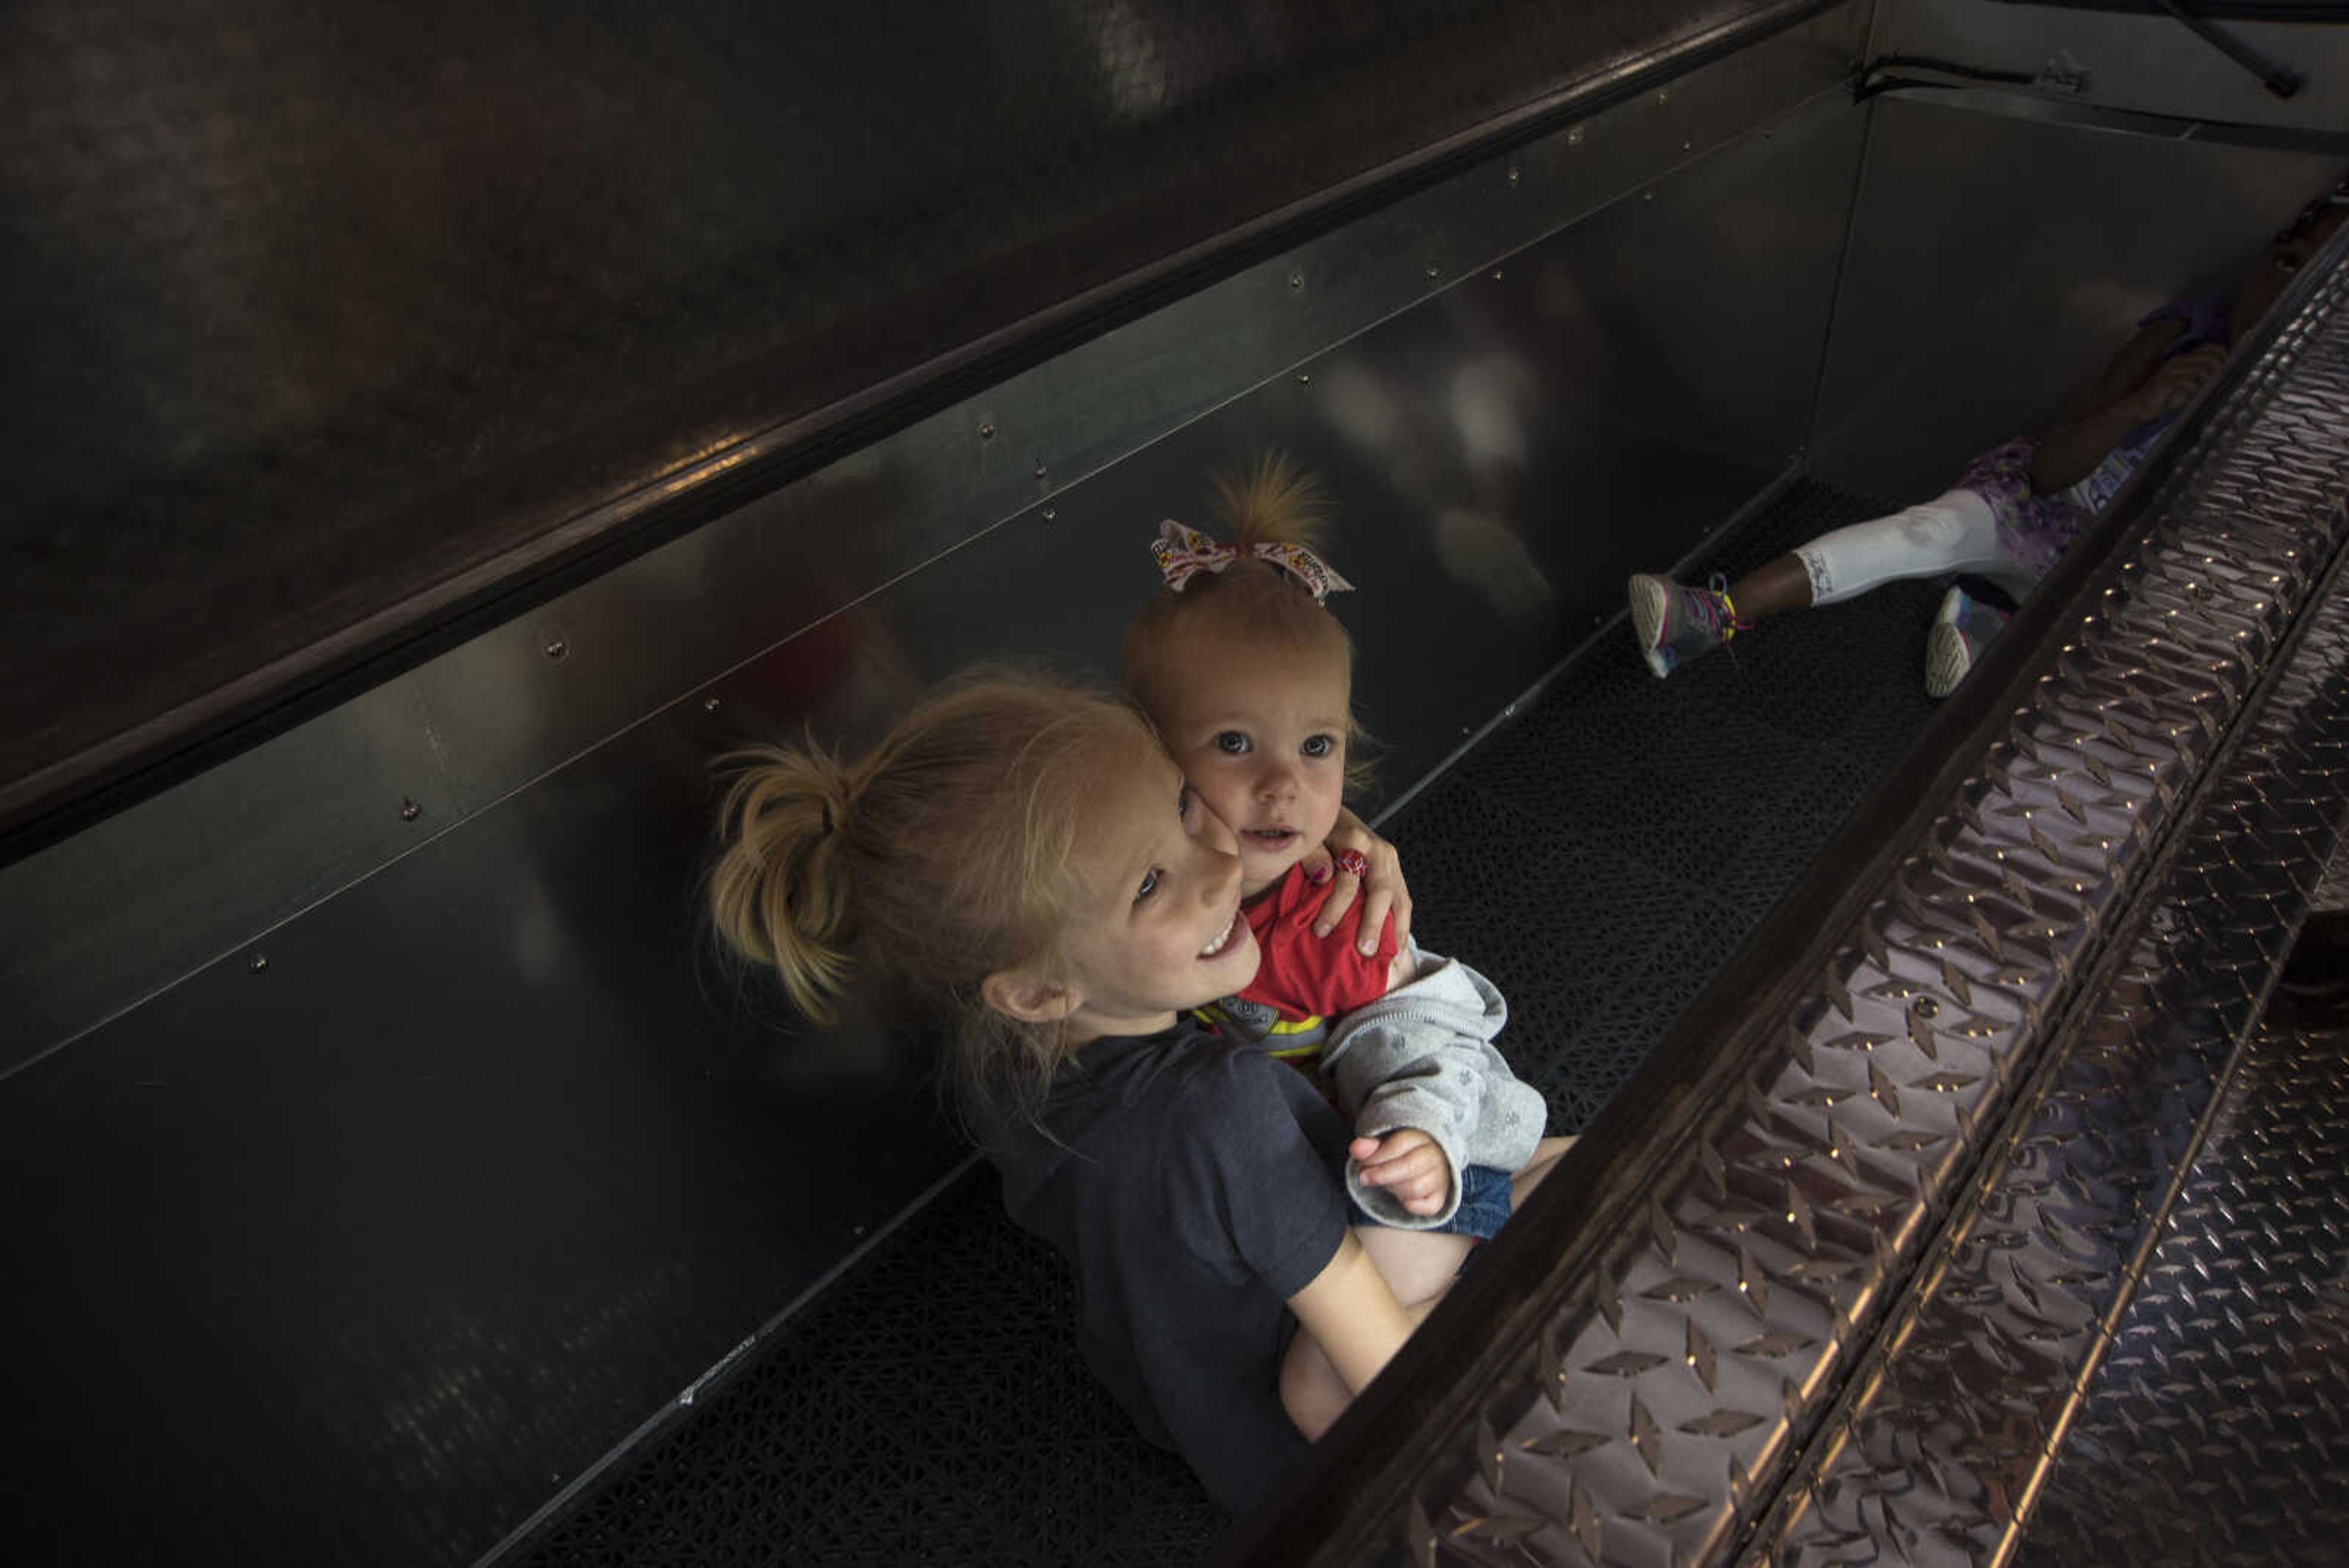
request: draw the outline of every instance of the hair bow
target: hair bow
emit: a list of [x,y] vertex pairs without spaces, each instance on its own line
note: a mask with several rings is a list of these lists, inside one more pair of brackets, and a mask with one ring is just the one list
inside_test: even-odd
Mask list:
[[1260,559],[1293,576],[1319,604],[1330,592],[1352,591],[1353,586],[1300,545],[1268,541],[1246,547],[1221,544],[1175,520],[1164,520],[1152,551],[1167,588],[1179,593],[1197,572],[1220,573],[1238,559]]

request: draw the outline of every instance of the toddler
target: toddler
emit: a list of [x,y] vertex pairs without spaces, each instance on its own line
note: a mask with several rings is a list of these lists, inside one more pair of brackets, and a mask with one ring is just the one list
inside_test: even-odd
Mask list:
[[821,1020],[852,972],[852,951],[932,1005],[947,1030],[947,1067],[966,1115],[1000,1173],[1009,1213],[1067,1258],[1076,1276],[1080,1339],[1091,1364],[1146,1435],[1181,1452],[1220,1503],[1237,1513],[1261,1501],[1304,1444],[1278,1395],[1292,1311],[1345,1392],[1361,1388],[1401,1344],[1413,1322],[1354,1235],[1335,1169],[1346,1156],[1346,1125],[1310,1084],[1259,1050],[1218,1036],[1192,1011],[1248,987],[1258,963],[1257,940],[1242,911],[1243,852],[1133,709],[1104,698],[1033,680],[993,679],[932,697],[862,760],[845,764],[814,748],[758,752],[729,793],[710,893],[716,929],[741,953],[773,966],[801,1009]]
[[[1254,978],[1200,1012],[1227,1033],[1256,1042],[1322,1083],[1354,1116],[1346,1177],[1364,1245],[1405,1306],[1423,1312],[1448,1286],[1475,1240],[1494,1235],[1513,1210],[1514,1193],[1537,1180],[1570,1140],[1542,1138],[1547,1106],[1538,1092],[1516,1080],[1491,1043],[1507,1016],[1500,995],[1475,971],[1397,943],[1390,931],[1340,922],[1350,941],[1323,940],[1311,931],[1326,894],[1304,864],[1335,823],[1349,780],[1351,641],[1321,598],[1350,587],[1310,549],[1318,516],[1315,485],[1280,461],[1268,459],[1246,483],[1219,485],[1237,546],[1224,545],[1170,520],[1154,547],[1164,585],[1130,626],[1121,660],[1126,687],[1157,727],[1187,780],[1237,839],[1244,916],[1264,954]],[[1284,1373],[1283,1393],[1300,1428],[1315,1433],[1343,1406],[1345,1395],[1301,1335]]]

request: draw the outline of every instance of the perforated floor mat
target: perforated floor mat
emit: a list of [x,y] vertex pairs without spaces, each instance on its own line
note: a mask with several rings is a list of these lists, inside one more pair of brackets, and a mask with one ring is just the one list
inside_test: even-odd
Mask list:
[[[1485,971],[1509,997],[1513,1022],[1502,1043],[1522,1075],[1544,1088],[1557,1132],[1584,1127],[1909,742],[1932,710],[1921,691],[1922,642],[1939,586],[1918,582],[1764,626],[1662,682],[1651,678],[1619,628],[1386,826],[1410,870],[1421,939]],[[1058,1261],[1003,1219],[990,1174],[959,1182],[764,1343],[723,1383],[500,1560],[510,1568],[663,1564],[1181,1564],[1203,1558],[1225,1522],[1177,1459],[1148,1448],[1081,1366],[1071,1331],[1071,1291]],[[1881,510],[1828,487],[1799,484],[1702,568],[1737,575],[1817,534]]]

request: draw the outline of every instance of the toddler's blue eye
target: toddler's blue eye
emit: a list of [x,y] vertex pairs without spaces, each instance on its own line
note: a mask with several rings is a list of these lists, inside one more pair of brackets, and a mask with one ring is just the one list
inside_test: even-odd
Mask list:
[[1328,734],[1318,734],[1308,737],[1303,742],[1300,749],[1303,754],[1309,758],[1325,757],[1332,753],[1337,743],[1334,737]]
[[1144,876],[1136,893],[1134,900],[1137,904],[1147,899],[1154,894],[1157,886],[1160,873],[1157,869],[1154,868]]
[[1213,742],[1219,751],[1231,754],[1241,754],[1249,749],[1249,739],[1244,732],[1234,731],[1226,731],[1217,733]]

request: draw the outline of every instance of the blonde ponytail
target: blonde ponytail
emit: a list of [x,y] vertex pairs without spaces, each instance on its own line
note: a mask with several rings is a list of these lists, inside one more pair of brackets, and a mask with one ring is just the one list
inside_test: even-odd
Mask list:
[[713,927],[738,954],[775,970],[796,1006],[823,1023],[861,960],[949,1021],[947,1075],[968,1104],[1034,1103],[1064,1054],[1056,1035],[1013,1023],[980,1002],[980,982],[997,971],[1056,964],[1080,888],[1072,855],[1099,783],[1164,752],[1144,719],[1119,701],[1045,680],[999,675],[967,679],[927,698],[864,759],[847,764],[814,746],[761,748],[731,758],[744,767],[727,793],[719,819],[725,843],[709,879]]
[[748,749],[723,760],[742,769],[729,789],[719,816],[728,843],[710,877],[711,914],[716,931],[738,954],[775,970],[796,1006],[812,1020],[828,1023],[849,969],[848,891],[831,851],[850,810],[849,779],[837,759],[811,744],[804,752],[772,746]]

